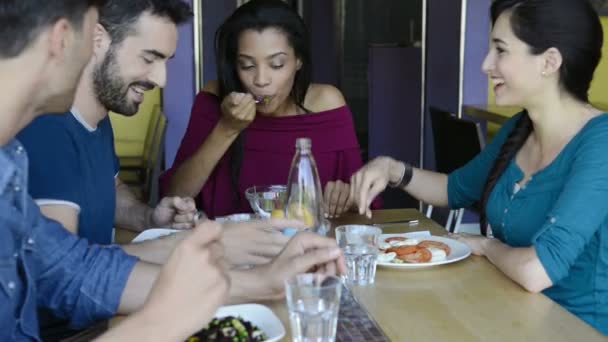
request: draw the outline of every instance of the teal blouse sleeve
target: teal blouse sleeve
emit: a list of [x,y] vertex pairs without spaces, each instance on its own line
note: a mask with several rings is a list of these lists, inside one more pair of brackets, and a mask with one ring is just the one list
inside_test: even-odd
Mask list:
[[487,145],[483,151],[464,166],[452,172],[448,177],[448,203],[450,208],[466,208],[471,206],[480,199],[482,191],[490,171],[499,153],[502,146],[513,129],[522,114],[517,114],[503,125],[490,144]]
[[548,215],[546,222],[532,240],[538,257],[550,278],[554,284],[568,275],[570,268],[582,253],[592,238],[605,223],[608,211],[608,152],[608,120],[604,120],[585,135],[575,152],[571,168],[563,189]]

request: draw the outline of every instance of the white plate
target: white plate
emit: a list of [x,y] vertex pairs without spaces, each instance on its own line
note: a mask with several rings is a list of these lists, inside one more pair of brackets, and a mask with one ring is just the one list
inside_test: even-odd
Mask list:
[[[145,230],[135,237],[131,242],[134,243],[139,243],[147,240],[151,240],[155,239],[178,232],[179,230],[167,228],[153,228]],[[221,223],[229,221],[230,222],[236,222],[247,221],[255,219],[254,214],[246,213],[240,214],[235,214],[222,217],[218,217],[215,221]]]
[[404,263],[378,262],[377,265],[379,266],[391,268],[421,268],[453,263],[467,258],[471,253],[471,249],[465,244],[455,240],[437,236],[421,236],[416,233],[407,233],[403,234],[382,234],[380,237],[380,241],[384,241],[391,237],[403,237],[420,239],[420,241],[427,240],[442,242],[446,244],[450,247],[451,251],[450,255],[445,260],[425,263]]
[[249,213],[236,213],[238,214],[234,214],[221,217],[217,217],[216,216],[215,221],[220,223],[229,222],[239,222],[255,220],[256,219],[255,214]]
[[285,336],[285,329],[279,318],[267,307],[258,304],[244,304],[220,307],[214,317],[219,318],[230,316],[240,317],[245,320],[250,322],[262,330],[268,338],[265,342],[273,342],[278,341]]
[[154,229],[149,229],[145,230],[135,237],[132,241],[132,243],[139,243],[147,240],[151,240],[155,239],[178,232],[179,230],[164,228],[152,228]]

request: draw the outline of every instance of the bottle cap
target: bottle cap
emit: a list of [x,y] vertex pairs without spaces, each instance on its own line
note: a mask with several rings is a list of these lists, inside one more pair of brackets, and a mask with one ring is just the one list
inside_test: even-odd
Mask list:
[[310,149],[311,147],[311,139],[309,138],[297,138],[296,141],[296,148],[303,149]]

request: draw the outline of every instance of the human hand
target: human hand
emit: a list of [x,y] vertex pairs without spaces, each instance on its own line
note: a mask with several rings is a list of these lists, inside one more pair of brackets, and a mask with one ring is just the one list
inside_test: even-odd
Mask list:
[[226,260],[232,265],[256,265],[265,264],[269,262],[281,252],[285,247],[290,238],[282,233],[281,230],[287,228],[301,229],[305,228],[302,222],[294,220],[276,219],[265,220],[242,222],[227,222],[223,223],[224,234],[222,240],[226,253]]
[[463,233],[459,233],[457,234],[449,234],[448,237],[466,244],[471,250],[472,254],[479,256],[485,256],[485,250],[486,246],[490,239],[484,236],[480,235],[474,235]]
[[324,196],[324,210],[327,217],[331,218],[338,217],[353,206],[353,202],[350,193],[350,185],[339,180],[332,182],[327,182],[325,187]]
[[227,128],[234,132],[239,133],[252,123],[256,114],[256,105],[255,100],[251,94],[233,92],[224,98],[221,104],[221,108],[222,114],[220,122]]
[[351,177],[350,188],[350,195],[357,207],[360,214],[371,218],[371,213],[370,206],[374,198],[384,191],[389,182],[394,183],[398,182],[403,172],[404,164],[389,157],[377,157],[358,171]]
[[261,267],[258,273],[264,283],[264,291],[267,291],[262,297],[269,299],[279,299],[284,297],[284,280],[299,274],[307,273],[311,271],[332,275],[339,274],[341,275],[346,273],[346,268],[344,258],[335,240],[312,233],[306,232],[302,232],[293,237],[282,252],[270,263]]
[[165,325],[169,335],[179,336],[179,340],[184,340],[193,333],[205,326],[213,317],[218,307],[226,301],[230,284],[229,278],[223,265],[223,248],[221,243],[222,229],[220,225],[212,221],[206,221],[197,226],[189,236],[182,241],[174,251],[162,269],[139,315],[146,317],[149,323]]
[[190,229],[195,225],[194,218],[196,217],[197,211],[195,203],[192,198],[170,197],[164,197],[152,212],[152,224],[156,227],[170,227],[174,229]]

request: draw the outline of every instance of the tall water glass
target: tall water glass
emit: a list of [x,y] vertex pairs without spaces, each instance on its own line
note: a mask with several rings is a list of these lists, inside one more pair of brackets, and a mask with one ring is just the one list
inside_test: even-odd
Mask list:
[[338,314],[340,302],[341,290],[341,282],[339,277],[318,274],[302,274],[285,281],[286,296],[290,319],[293,340],[297,342],[331,342],[335,341]]
[[363,286],[373,284],[375,280],[378,250],[377,245],[378,239],[382,232],[380,228],[371,226],[361,225],[344,225],[336,228],[335,232],[337,243],[342,250],[345,258],[347,269],[346,280],[349,285],[359,285]]

